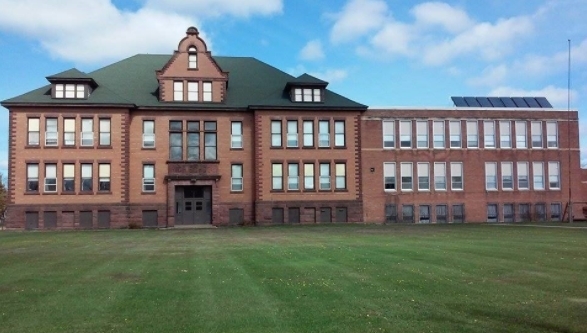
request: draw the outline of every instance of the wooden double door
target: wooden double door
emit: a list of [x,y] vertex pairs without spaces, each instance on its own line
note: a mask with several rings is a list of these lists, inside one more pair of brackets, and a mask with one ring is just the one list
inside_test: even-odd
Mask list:
[[176,218],[175,225],[211,224],[212,220],[212,188],[209,186],[177,186],[175,190],[176,210]]

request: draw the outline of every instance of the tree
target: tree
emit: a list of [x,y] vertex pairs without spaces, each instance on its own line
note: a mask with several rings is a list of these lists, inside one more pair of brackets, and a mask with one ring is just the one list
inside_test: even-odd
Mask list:
[[0,225],[2,228],[5,224],[6,212],[8,201],[7,185],[6,179],[2,173],[0,173]]

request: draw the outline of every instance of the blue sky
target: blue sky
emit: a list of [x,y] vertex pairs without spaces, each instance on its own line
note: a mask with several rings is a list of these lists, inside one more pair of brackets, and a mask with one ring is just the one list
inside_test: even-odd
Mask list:
[[[567,108],[567,75],[568,39],[572,39],[572,108],[580,110],[582,134],[587,128],[587,39],[587,0],[462,0],[433,2],[395,0],[98,0],[0,0],[0,101],[15,96],[47,84],[45,77],[74,67],[87,72],[138,53],[172,54],[188,26],[197,26],[214,55],[255,57],[291,74],[298,75],[306,72],[330,82],[329,88],[359,102],[372,106],[422,106],[451,107],[450,96],[464,95],[493,96],[546,96],[556,108]],[[0,107],[0,172],[7,174],[8,111]],[[582,162],[587,165],[587,136],[581,139]]]

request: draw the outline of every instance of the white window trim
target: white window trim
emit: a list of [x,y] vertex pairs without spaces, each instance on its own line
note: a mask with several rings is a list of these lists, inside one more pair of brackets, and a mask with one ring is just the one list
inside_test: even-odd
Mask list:
[[[449,149],[462,149],[463,147],[462,138],[463,140],[462,131],[462,124],[461,120],[450,120],[449,123]],[[455,122],[458,126],[459,145],[457,146],[452,146],[452,138],[453,134],[452,130],[452,126]]]
[[[499,187],[498,166],[497,168],[498,163],[494,162],[485,162],[485,187],[486,191],[498,191]],[[487,180],[488,174],[488,166],[493,164],[495,172],[494,178],[495,176],[495,188],[488,188],[488,184]]]
[[[447,170],[445,162],[434,162],[434,169],[433,173],[434,177],[434,190],[440,192],[446,192],[448,189],[447,173],[446,170]],[[444,168],[444,172],[442,175],[444,178],[445,189],[439,189],[436,187],[437,167],[437,166],[442,165]]]
[[[419,149],[429,149],[429,124],[428,120],[419,120],[417,121],[416,122],[416,148]],[[419,142],[420,142],[419,138],[420,136],[424,136],[426,137],[425,146],[419,146]],[[425,133],[421,133],[419,124],[424,124],[425,126],[424,130],[422,131]]]
[[[478,149],[480,148],[479,131],[479,124],[478,120],[467,120],[466,123],[466,148],[469,149]],[[469,134],[469,124],[473,124],[474,122],[476,130],[475,136],[477,137],[477,145],[475,146],[469,146],[469,135],[473,135],[474,134]]]
[[[398,188],[398,182],[396,168],[396,163],[394,162],[384,162],[383,165],[383,188],[385,192],[397,192]],[[386,184],[384,179],[390,176],[385,173],[386,167],[386,165],[391,165],[392,167],[395,189],[386,189],[385,186]]]
[[[464,166],[463,162],[451,162],[450,165],[450,179],[451,191],[456,191],[460,192],[464,191],[465,186],[464,181],[465,177],[464,176]],[[461,181],[462,187],[460,188],[454,188],[452,179],[453,175],[452,172],[452,166],[454,165],[460,165]]]
[[[515,188],[515,182],[514,171],[513,162],[501,162],[501,178],[500,176],[501,184],[501,189],[504,191],[513,191]],[[511,188],[506,188],[504,185],[504,169],[506,165],[509,165],[511,169],[509,170],[511,171],[510,175],[512,184]]]
[[[389,150],[397,148],[396,147],[396,134],[395,136],[396,128],[396,124],[395,120],[383,120],[382,123],[382,145],[383,149]],[[385,146],[385,137],[387,136],[391,136],[393,140],[392,142],[393,144],[392,146],[388,147]],[[386,134],[385,129],[385,123],[391,124],[391,134]]]

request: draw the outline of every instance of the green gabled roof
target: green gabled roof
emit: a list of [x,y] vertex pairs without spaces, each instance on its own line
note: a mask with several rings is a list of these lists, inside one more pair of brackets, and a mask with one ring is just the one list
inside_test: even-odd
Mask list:
[[[170,59],[171,55],[147,55],[143,54],[133,56],[85,75],[96,82],[97,86],[87,99],[51,99],[50,85],[1,102],[5,106],[23,104],[68,104],[83,105],[110,104],[133,105],[138,107],[174,109],[247,109],[251,107],[268,108],[272,107],[281,108],[290,108],[313,109],[320,108],[337,109],[358,109],[363,110],[368,107],[327,90],[326,89],[323,103],[293,103],[285,89],[288,83],[297,79],[288,74],[256,59],[249,57],[213,57],[223,71],[229,72],[228,86],[224,103],[160,102],[158,98],[158,82],[156,76],[156,71],[161,69]],[[83,73],[73,69],[56,75],[63,76],[78,76]],[[296,78],[305,81],[324,82],[306,74]]]
[[72,69],[67,70],[60,73],[49,76],[46,78],[50,81],[56,79],[93,79],[85,73],[80,71],[76,68],[72,68]]
[[296,84],[301,85],[310,85],[323,86],[327,86],[328,82],[319,79],[306,73],[305,73],[288,82],[291,86]]

